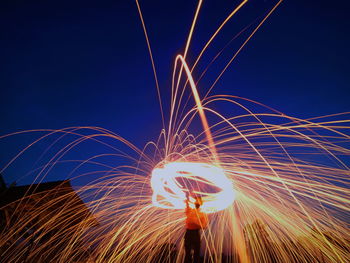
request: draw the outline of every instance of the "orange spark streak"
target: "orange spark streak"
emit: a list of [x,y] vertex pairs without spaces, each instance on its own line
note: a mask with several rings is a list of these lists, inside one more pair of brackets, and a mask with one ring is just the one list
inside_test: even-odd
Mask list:
[[259,24],[255,29],[244,42],[238,50],[230,60],[222,71],[216,79],[208,91],[207,94],[208,95],[213,88],[224,73],[234,60],[240,52],[249,41],[255,34],[264,23],[276,9],[283,1],[284,0],[280,0],[271,10],[266,16]]
[[187,76],[188,79],[190,83],[191,88],[197,107],[202,123],[208,142],[210,150],[216,163],[218,163],[218,157],[214,141],[212,137],[208,122],[205,114],[203,108],[197,89],[189,68],[186,62],[182,56],[179,54],[176,58],[176,60],[180,59],[185,69]]
[[153,72],[156,86],[158,97],[160,108],[162,120],[163,128],[165,128],[165,121],[164,116],[162,103],[160,90],[158,80],[157,74],[154,61],[151,47],[147,31],[145,24],[140,6],[138,2],[138,0],[136,0],[136,4],[138,9],[139,14],[143,29],[145,37],[147,43],[148,51],[150,56],[152,67]]

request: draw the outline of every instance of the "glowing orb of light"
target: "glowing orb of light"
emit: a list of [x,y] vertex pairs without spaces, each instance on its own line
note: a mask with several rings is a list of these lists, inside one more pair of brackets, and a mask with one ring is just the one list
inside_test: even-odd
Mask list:
[[[151,180],[151,185],[153,192],[152,201],[154,206],[169,209],[184,209],[185,207],[186,193],[192,193],[202,197],[203,203],[201,210],[206,213],[213,213],[224,209],[231,205],[235,199],[235,193],[232,181],[226,176],[223,169],[219,167],[205,163],[185,162],[172,162],[166,164],[160,168],[156,168],[152,171]],[[194,198],[190,196],[190,201],[193,202]]]

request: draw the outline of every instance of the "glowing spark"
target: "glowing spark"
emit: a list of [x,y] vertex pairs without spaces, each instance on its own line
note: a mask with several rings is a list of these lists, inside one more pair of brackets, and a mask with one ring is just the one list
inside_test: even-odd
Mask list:
[[[154,205],[159,207],[171,209],[184,209],[185,205],[184,201],[186,196],[185,192],[192,192],[191,189],[197,189],[193,191],[194,194],[201,195],[204,203],[201,207],[202,211],[209,213],[220,211],[232,205],[235,198],[235,194],[232,181],[228,179],[224,172],[221,168],[209,164],[203,163],[179,162],[173,162],[164,165],[162,168],[155,168],[152,172],[151,184],[153,191],[153,195],[152,200]],[[210,192],[204,192],[202,188],[212,188]],[[183,185],[179,182],[188,181]],[[215,190],[213,193],[213,187]]]

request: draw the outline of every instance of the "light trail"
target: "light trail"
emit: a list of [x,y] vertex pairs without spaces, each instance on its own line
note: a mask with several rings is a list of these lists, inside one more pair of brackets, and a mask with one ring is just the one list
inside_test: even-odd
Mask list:
[[[152,200],[154,205],[162,208],[175,209],[185,209],[186,192],[201,196],[204,202],[201,208],[203,212],[210,213],[217,212],[227,208],[233,203],[235,196],[233,184],[227,177],[222,169],[206,163],[174,162],[163,165],[165,166],[152,170],[151,183],[153,194]],[[210,188],[215,188],[215,191],[206,192],[203,188],[206,186]],[[188,183],[183,185],[179,182],[187,181]],[[193,196],[191,201],[194,202]]]
[[151,46],[148,35],[147,30],[145,24],[140,6],[138,0],[136,0],[137,10],[138,8],[139,15],[144,33],[146,41],[149,54],[152,66],[153,73],[155,81],[157,92],[160,109],[163,127],[164,129],[165,127],[165,121],[163,109],[161,94],[159,85],[157,73],[155,65],[152,51]]

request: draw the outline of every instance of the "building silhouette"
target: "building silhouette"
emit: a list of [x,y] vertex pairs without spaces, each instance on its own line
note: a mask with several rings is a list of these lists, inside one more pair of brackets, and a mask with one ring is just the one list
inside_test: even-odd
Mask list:
[[73,189],[69,180],[60,181],[20,186],[13,185],[8,188],[0,175],[0,227],[1,231],[0,244],[0,254],[4,262],[54,262],[63,255],[69,259],[69,262],[85,262],[89,261],[90,253],[89,249],[86,245],[84,238],[89,228],[96,227],[98,223],[84,203]]

